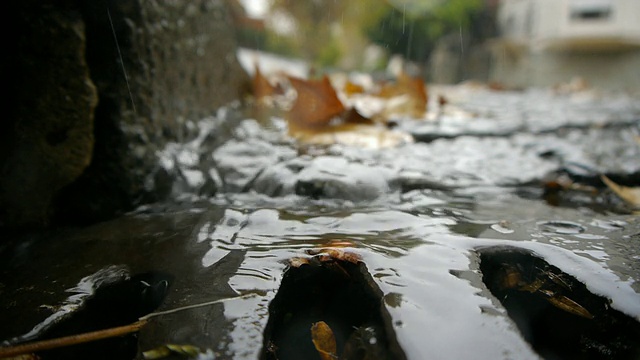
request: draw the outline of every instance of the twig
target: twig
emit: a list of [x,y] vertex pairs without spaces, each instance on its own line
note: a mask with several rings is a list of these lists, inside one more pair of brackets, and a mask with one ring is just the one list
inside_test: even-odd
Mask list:
[[19,355],[32,353],[46,350],[84,343],[120,336],[139,331],[146,323],[147,319],[142,319],[134,323],[128,325],[102,330],[53,339],[40,341],[8,347],[0,347],[0,359]]
[[75,335],[47,340],[39,341],[7,347],[0,347],[0,359],[47,350],[100,340],[120,336],[139,331],[147,322],[151,318],[187,310],[216,304],[231,300],[246,298],[256,296],[252,293],[243,295],[220,299],[203,303],[186,306],[164,311],[152,313],[142,317],[136,322],[128,325]]
[[253,297],[256,295],[253,293],[243,295],[220,299],[202,303],[180,307],[164,311],[157,312],[151,313],[140,318],[140,320],[147,320],[154,317],[164,315],[170,314],[186,310],[207,306],[225,302],[231,300],[241,299]]

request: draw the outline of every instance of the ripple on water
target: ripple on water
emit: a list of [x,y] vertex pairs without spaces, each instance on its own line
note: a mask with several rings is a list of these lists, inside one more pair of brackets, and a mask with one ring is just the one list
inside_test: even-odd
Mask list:
[[580,234],[586,231],[585,227],[578,223],[569,221],[543,221],[537,223],[538,228],[544,232],[542,233],[550,234],[571,235],[575,235]]

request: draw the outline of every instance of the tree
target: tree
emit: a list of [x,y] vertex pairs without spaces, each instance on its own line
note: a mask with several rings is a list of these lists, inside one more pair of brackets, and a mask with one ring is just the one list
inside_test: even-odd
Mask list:
[[406,7],[401,8],[387,3],[384,14],[376,24],[367,28],[366,33],[370,40],[388,49],[391,53],[400,54],[408,59],[420,62],[426,61],[439,38],[449,33],[463,29],[468,29],[471,25],[472,19],[478,11],[482,9],[483,0],[449,0],[423,8],[417,7],[408,12]]

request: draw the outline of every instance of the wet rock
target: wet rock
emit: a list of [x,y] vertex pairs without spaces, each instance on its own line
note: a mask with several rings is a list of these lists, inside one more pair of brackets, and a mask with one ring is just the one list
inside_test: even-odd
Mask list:
[[637,120],[640,116],[640,108],[633,97],[624,95],[609,95],[590,92],[579,93],[572,96],[560,95],[546,89],[530,89],[524,92],[506,91],[495,92],[487,88],[468,85],[454,87],[436,87],[432,92],[445,94],[449,103],[432,116],[433,121],[399,121],[399,128],[412,134],[417,141],[429,142],[441,138],[451,138],[461,136],[510,136],[520,132],[525,132],[537,134],[558,132],[573,129],[632,127],[637,124]]
[[85,58],[87,40],[83,18],[77,9],[55,8],[27,3],[10,16],[13,33],[5,51],[12,55],[2,60],[2,72],[7,81],[4,85],[11,90],[4,95],[4,111],[9,114],[0,127],[0,226],[11,226],[44,225],[49,222],[52,211],[51,203],[58,192],[78,178],[91,162],[94,145],[94,110],[98,101],[96,88],[89,74],[89,67]]
[[[235,57],[235,37],[224,2],[207,0],[185,3],[124,3],[103,0],[84,3],[65,2],[56,3],[28,1],[16,6],[12,24],[18,35],[10,42],[8,51],[17,54],[2,62],[2,72],[9,75],[9,86],[18,89],[8,100],[9,121],[3,127],[0,163],[2,167],[1,222],[5,225],[47,224],[53,216],[57,221],[83,222],[106,218],[137,203],[161,199],[167,189],[156,189],[147,178],[157,169],[156,153],[169,141],[183,141],[189,138],[188,120],[209,115],[218,107],[239,98],[248,79]],[[96,108],[96,89],[100,100]]]
[[[494,296],[498,298],[518,327],[523,336],[542,357],[549,359],[629,359],[640,357],[640,347],[636,340],[640,335],[640,323],[631,317],[610,307],[610,300],[591,293],[584,284],[541,259],[523,250],[493,248],[482,251],[480,269],[483,274],[483,280]],[[570,228],[562,224],[563,231]]]
[[[235,59],[235,42],[225,5],[218,1],[203,0],[188,3],[169,3],[119,4],[103,1],[84,5],[83,12],[87,20],[87,33],[94,46],[88,48],[88,61],[101,97],[100,106],[96,109],[97,139],[94,161],[82,178],[61,194],[59,203],[60,213],[66,218],[76,218],[78,214],[88,214],[90,218],[105,217],[120,209],[127,209],[140,200],[156,200],[164,195],[144,184],[148,176],[157,166],[156,154],[167,141],[183,141],[188,139],[187,121],[210,115],[217,107],[238,98],[247,77]],[[114,31],[120,48],[103,46],[114,43]],[[80,201],[91,197],[92,202]],[[129,81],[124,76],[125,69]]]
[[393,172],[389,169],[383,166],[368,165],[348,160],[342,157],[334,156],[320,156],[312,158],[297,158],[267,169],[258,177],[253,185],[256,191],[265,193],[272,196],[280,196],[295,194],[315,199],[337,199],[357,202],[373,200],[390,191],[389,179],[392,178]]
[[300,265],[295,263],[285,272],[279,291],[269,306],[269,320],[266,325],[261,359],[287,359],[314,358],[318,353],[312,341],[311,328],[315,322],[326,321],[334,336],[337,344],[337,353],[343,359],[407,359],[399,345],[394,332],[390,316],[383,303],[382,293],[369,273],[364,263],[335,258],[328,259],[319,255]]
[[290,159],[296,155],[296,151],[290,147],[274,145],[259,139],[248,139],[244,141],[232,140],[223,145],[212,154],[213,158],[224,183],[226,191],[234,192],[247,191],[254,179],[262,172],[281,161]]

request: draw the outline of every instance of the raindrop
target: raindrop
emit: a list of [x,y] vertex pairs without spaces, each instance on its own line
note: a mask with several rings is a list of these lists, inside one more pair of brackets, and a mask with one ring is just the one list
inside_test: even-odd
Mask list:
[[500,233],[505,234],[510,234],[515,232],[515,230],[511,229],[510,226],[509,222],[505,221],[499,221],[501,222],[491,225],[491,229]]
[[559,234],[566,235],[573,235],[583,233],[586,229],[585,227],[577,223],[568,221],[545,221],[543,222],[538,222],[537,224],[540,229],[545,233]]
[[461,54],[463,54],[464,53],[463,38],[462,25],[460,24],[459,30],[460,40],[461,50]]

